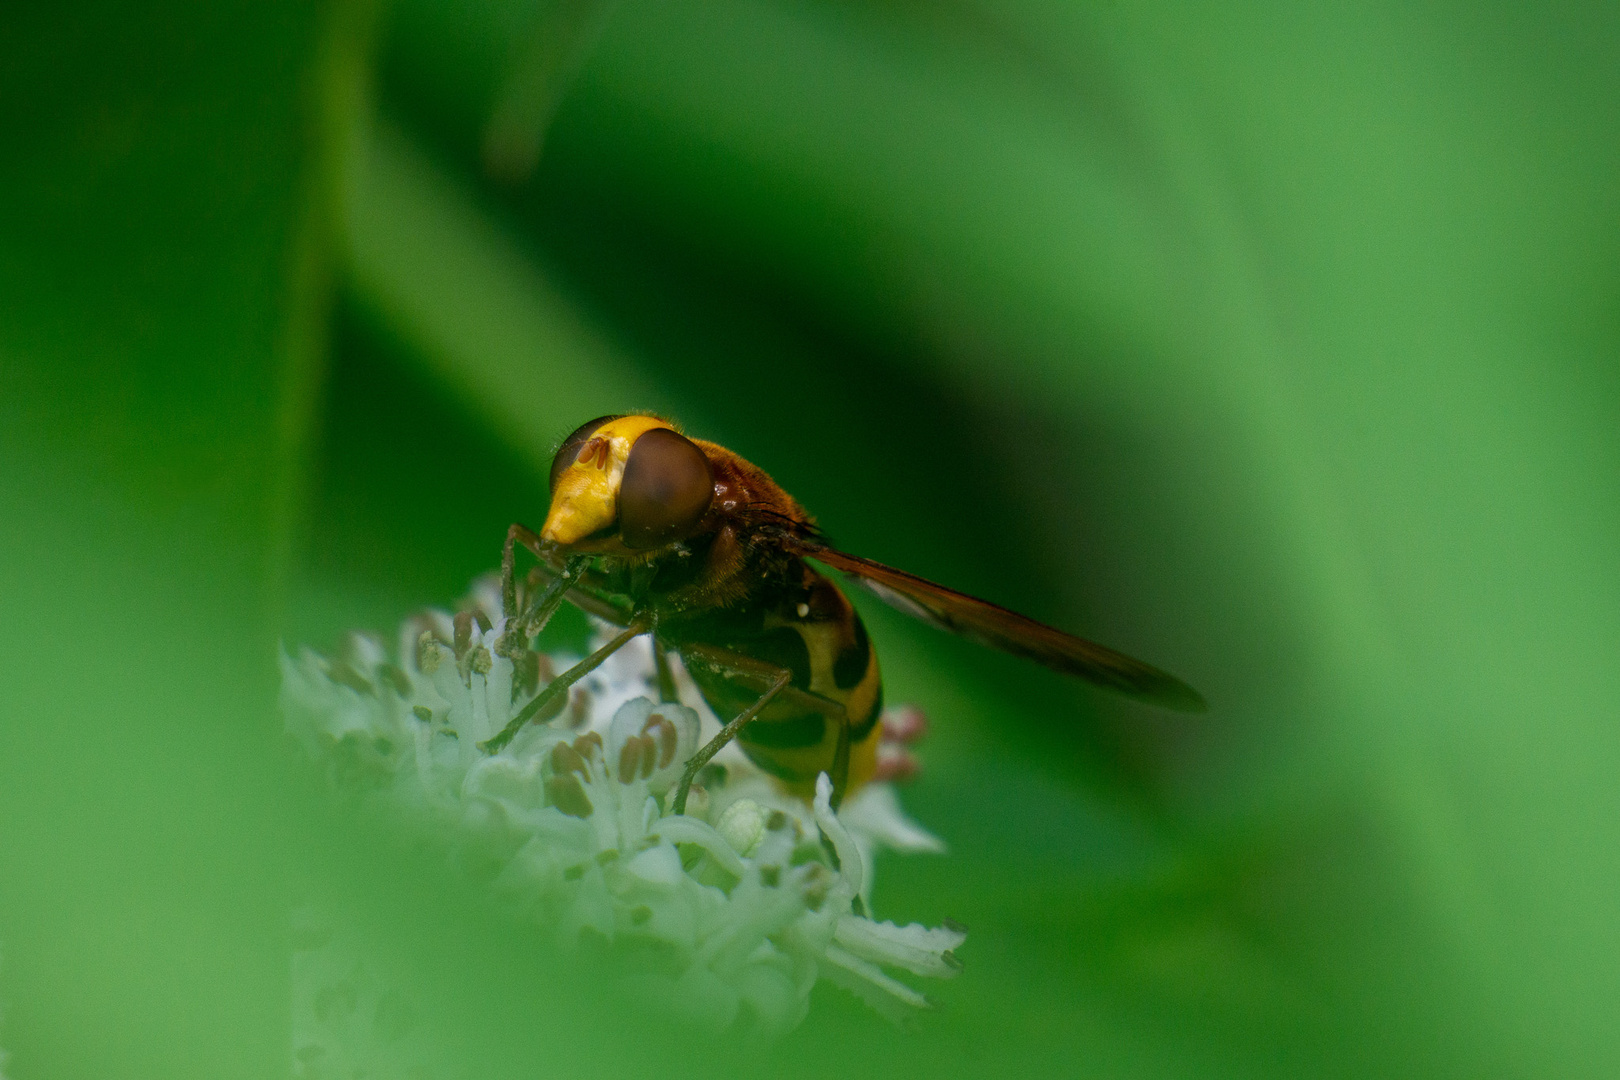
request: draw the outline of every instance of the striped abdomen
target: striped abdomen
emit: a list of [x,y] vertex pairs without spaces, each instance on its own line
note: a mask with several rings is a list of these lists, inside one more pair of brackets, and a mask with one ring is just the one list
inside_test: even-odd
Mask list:
[[[879,663],[859,616],[842,592],[827,578],[804,565],[802,582],[766,602],[739,610],[682,634],[680,639],[719,646],[791,671],[792,685],[836,705],[820,709],[800,696],[774,699],[737,737],[742,749],[755,764],[785,782],[791,790],[809,797],[818,773],[832,770],[838,739],[838,724],[848,718],[851,745],[848,793],[870,780],[875,769],[882,696]],[[695,681],[722,724],[755,703],[761,694],[755,685],[689,663]]]

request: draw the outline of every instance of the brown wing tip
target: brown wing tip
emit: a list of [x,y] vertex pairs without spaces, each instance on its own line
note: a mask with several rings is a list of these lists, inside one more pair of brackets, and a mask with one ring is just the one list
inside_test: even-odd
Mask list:
[[1094,669],[1077,671],[1076,674],[1110,690],[1150,705],[1181,713],[1203,713],[1208,711],[1207,701],[1197,690],[1171,674],[1145,663],[1118,656],[1120,664],[1112,670],[1102,671]]
[[1148,702],[1173,711],[1184,713],[1206,713],[1209,705],[1203,695],[1189,685],[1166,673],[1157,672],[1158,678],[1151,686],[1145,688],[1141,698]]
[[1103,688],[1144,703],[1180,713],[1203,713],[1208,711],[1207,701],[1199,692],[1178,678],[1154,666],[1091,643],[1085,643],[1089,654],[1078,665],[1073,657],[1064,657],[1068,662],[1051,666],[1075,675]]

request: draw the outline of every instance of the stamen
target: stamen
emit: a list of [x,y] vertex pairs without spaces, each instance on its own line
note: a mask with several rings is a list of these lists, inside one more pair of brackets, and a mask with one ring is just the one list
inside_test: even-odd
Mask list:
[[571,728],[578,728],[589,722],[592,712],[593,698],[591,692],[583,686],[576,686],[571,689],[568,704],[569,716],[567,725]]
[[679,734],[674,724],[668,721],[662,714],[654,713],[649,716],[644,732],[656,738],[658,746],[657,768],[664,768],[671,764],[678,748]]
[[620,783],[628,784],[641,776],[644,748],[651,750],[650,740],[643,736],[633,736],[625,741],[620,752],[617,773]]
[[328,665],[328,677],[334,682],[348,687],[361,694],[369,696],[373,691],[373,685],[362,676],[346,661],[339,659],[333,659]]
[[431,631],[424,630],[417,639],[416,648],[416,667],[425,675],[430,676],[437,671],[444,658],[443,654],[444,650]]
[[381,681],[399,697],[403,699],[408,699],[411,693],[411,684],[404,672],[392,663],[385,662],[377,666],[377,674],[381,677]]
[[572,772],[577,773],[583,777],[588,775],[587,765],[583,757],[571,746],[565,743],[558,743],[552,748],[551,759],[554,776]]
[[549,777],[544,784],[548,802],[566,815],[583,819],[589,817],[594,809],[584,789],[577,774],[570,772]]

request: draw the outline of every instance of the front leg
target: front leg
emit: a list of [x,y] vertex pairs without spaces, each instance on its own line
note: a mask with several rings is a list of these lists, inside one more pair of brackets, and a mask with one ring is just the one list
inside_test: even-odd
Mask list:
[[551,702],[634,638],[650,630],[650,621],[638,618],[631,621],[630,625],[593,653],[553,679],[498,733],[478,746],[490,754],[498,753],[529,721]]
[[503,613],[510,621],[517,613],[515,571],[515,543],[521,543],[538,557],[543,559],[541,538],[531,529],[519,523],[509,525],[508,533],[504,543],[501,564],[501,589]]
[[[509,528],[502,552],[501,569],[502,608],[508,624],[495,650],[501,655],[513,657],[527,649],[529,640],[539,634],[565,599],[622,625],[625,620],[613,607],[596,598],[577,592],[587,575],[590,556],[573,556],[563,559],[559,569],[552,560],[558,556],[546,548],[538,535],[521,523],[513,523]],[[518,543],[527,548],[540,560],[541,577],[549,578],[544,589],[532,597],[524,611],[518,610],[515,568],[515,547]],[[587,587],[582,592],[588,595],[592,590]],[[609,609],[605,615],[602,610],[605,605]]]

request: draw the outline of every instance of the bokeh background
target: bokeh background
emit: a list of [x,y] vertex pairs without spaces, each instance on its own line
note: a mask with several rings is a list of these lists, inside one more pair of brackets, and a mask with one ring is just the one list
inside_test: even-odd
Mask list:
[[[0,16],[0,549],[0,1032],[13,1078],[287,1075],[288,906],[310,887],[343,898],[395,972],[430,1008],[451,1070],[478,1076],[888,1075],[1600,1077],[1620,1067],[1620,10],[1611,4],[1063,3],[1047,0],[425,0],[8,5]],[[880,915],[971,926],[966,969],[912,1032],[896,1032],[836,990],[818,991],[809,1022],[775,1048],[700,1038],[614,1004],[580,967],[547,957],[468,889],[334,809],[290,759],[274,708],[278,640],[331,644],[351,625],[385,629],[494,564],[508,521],[540,519],[553,440],[588,417],[632,407],[661,410],[769,468],[845,547],[996,599],[1168,667],[1203,690],[1212,711],[1192,720],[1136,707],[866,606],[892,696],[922,704],[935,723],[908,805],[953,851],[879,866]]]

